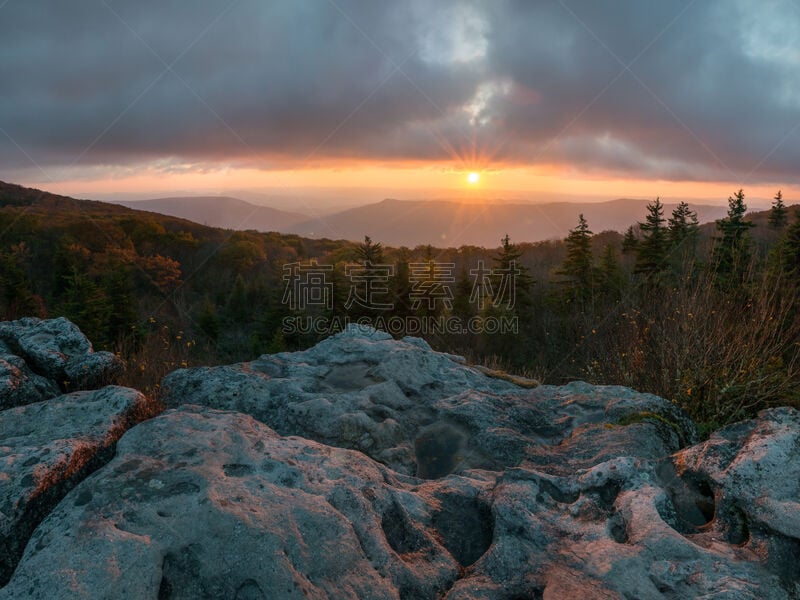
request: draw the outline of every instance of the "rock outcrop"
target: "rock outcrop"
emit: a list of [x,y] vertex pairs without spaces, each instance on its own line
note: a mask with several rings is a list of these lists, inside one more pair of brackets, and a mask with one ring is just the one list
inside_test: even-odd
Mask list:
[[[668,401],[624,388],[581,384],[530,388],[488,375],[415,339],[395,340],[371,330],[353,328],[304,352],[278,354],[240,365],[177,371],[163,381],[170,410],[128,430],[117,443],[114,458],[72,488],[34,530],[0,599],[33,598],[403,598],[492,599],[549,598],[796,598],[800,596],[800,452],[800,412],[786,408],[765,411],[756,419],[725,428],[698,445],[693,423]],[[71,395],[22,407],[13,420],[15,446],[29,448],[8,463],[15,470],[0,486],[33,472],[56,452],[52,439],[82,439],[67,432],[40,432],[22,411],[73,402]],[[100,440],[114,417],[77,419]],[[6,436],[0,428],[0,448],[7,453]],[[86,415],[101,415],[100,407],[87,407]]]
[[60,390],[55,381],[46,378],[33,372],[28,366],[24,359],[11,353],[10,349],[0,344],[0,410],[7,408],[28,404],[54,397],[60,394]]
[[7,410],[0,411],[0,584],[8,579],[34,528],[72,487],[94,470],[112,458],[114,445],[123,432],[135,421],[137,412],[144,412],[147,401],[142,394],[131,389],[111,386],[99,390],[77,392]]
[[[36,401],[57,395],[58,390],[67,391],[95,389],[111,382],[124,368],[120,358],[109,352],[103,351],[95,352],[91,343],[75,324],[62,317],[49,320],[28,317],[16,321],[0,322],[0,407],[10,405],[12,396],[16,397],[16,406],[31,401]],[[22,394],[4,393],[4,390],[19,388],[25,389],[27,393]],[[23,360],[25,364],[23,369],[13,355]],[[49,380],[50,384],[46,386],[43,380]],[[36,393],[29,390],[36,387]],[[37,376],[31,378],[31,372]]]
[[296,435],[331,445],[358,450],[402,473],[430,479],[475,468],[494,470],[527,464],[553,471],[571,471],[623,453],[628,456],[653,458],[669,454],[697,437],[693,423],[671,403],[660,398],[621,387],[599,387],[578,383],[562,386],[521,387],[468,366],[458,357],[433,351],[421,338],[394,340],[384,332],[353,326],[306,351],[265,356],[249,363],[228,366],[174,371],[163,380],[164,400],[169,407],[189,403],[247,413],[284,435]]
[[11,322],[0,322],[0,468],[0,586],[8,580],[33,530],[69,490],[97,468],[112,458],[115,443],[125,430],[146,415],[150,404],[142,394],[134,390],[110,386],[95,390],[122,372],[122,361],[112,353],[94,351],[90,342],[73,323],[63,318],[48,320],[25,318]]

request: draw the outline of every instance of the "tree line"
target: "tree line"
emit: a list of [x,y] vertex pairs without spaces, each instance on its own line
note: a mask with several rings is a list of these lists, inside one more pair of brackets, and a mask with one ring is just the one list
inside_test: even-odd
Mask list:
[[[96,205],[89,222],[74,205],[57,212],[50,203],[46,214],[10,204],[0,205],[0,309],[3,318],[64,315],[76,322],[98,346],[128,357],[130,383],[154,391],[163,372],[185,365],[246,360],[261,353],[306,348],[325,336],[317,331],[287,331],[282,323],[294,314],[354,319],[373,316],[457,318],[476,322],[501,317],[515,320],[515,334],[434,332],[426,337],[435,348],[465,355],[468,359],[558,384],[577,378],[600,384],[619,384],[662,395],[681,405],[708,428],[748,416],[768,405],[798,403],[800,219],[788,209],[779,191],[765,218],[746,217],[745,194],[740,190],[729,198],[727,215],[712,226],[701,226],[690,206],[683,201],[667,215],[660,198],[648,204],[643,219],[623,232],[594,232],[582,214],[563,240],[517,244],[505,236],[496,250],[467,246],[456,248],[389,248],[367,237],[361,243],[304,239],[296,236],[218,230],[179,220],[119,210],[109,214]],[[287,265],[325,266],[324,281],[331,300],[300,308],[287,304]],[[380,291],[380,309],[353,300],[354,277]],[[387,267],[383,270],[357,270],[358,264]]]

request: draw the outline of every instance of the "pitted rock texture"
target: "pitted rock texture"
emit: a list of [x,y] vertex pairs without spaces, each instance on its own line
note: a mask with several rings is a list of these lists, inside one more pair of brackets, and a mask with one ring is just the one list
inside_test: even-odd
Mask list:
[[[0,379],[0,406],[3,402],[2,387],[18,385],[14,381],[21,381],[20,376],[13,373],[4,374],[3,360],[9,362],[4,354],[10,352],[24,360],[28,369],[42,378],[50,380],[61,391],[93,389],[111,382],[124,368],[120,358],[109,352],[103,351],[95,352],[91,343],[75,324],[63,317],[47,320],[29,317],[14,321],[0,322]],[[23,399],[34,397],[29,395],[17,395],[17,405],[25,403]],[[30,401],[45,399],[40,397]]]
[[0,412],[0,585],[8,579],[34,528],[74,485],[113,456],[113,446],[147,401],[139,392],[126,388],[109,386],[100,390],[78,392]]
[[581,383],[530,389],[493,377],[465,364],[462,358],[433,351],[425,341],[413,337],[394,341],[388,334],[368,328],[354,326],[306,351],[263,356],[253,362],[220,367],[179,370],[163,379],[164,400],[170,407],[188,403],[247,413],[285,435],[297,435],[335,446],[356,449],[402,473],[432,479],[474,468],[498,470],[508,466],[542,465],[565,470],[589,466],[619,453],[646,458],[665,456],[696,438],[694,425],[678,408],[663,399],[621,387],[596,387]]
[[[500,472],[473,470],[435,480],[421,480],[395,473],[358,452],[334,448],[297,437],[284,437],[244,414],[186,405],[134,427],[119,442],[115,459],[73,489],[35,532],[9,585],[0,590],[0,599],[25,598],[395,598],[498,599],[541,598],[793,598],[799,592],[791,522],[780,535],[751,536],[743,541],[713,535],[715,517],[695,534],[680,530],[678,506],[706,496],[676,491],[692,484],[679,466],[716,452],[712,446],[728,444],[722,438],[659,459],[619,456],[562,476],[527,467],[508,468]],[[776,503],[792,492],[779,469],[763,474],[758,467],[766,447],[789,448],[798,430],[796,411],[771,411],[726,438],[733,445],[719,454],[756,479],[742,479],[743,489],[711,459],[706,464],[713,489],[727,489],[732,503],[756,493],[764,502],[776,488]],[[789,471],[793,474],[799,458],[794,454]],[[675,482],[667,479],[668,470],[675,471]]]
[[119,441],[116,458],[74,490],[36,531],[10,586],[0,592],[2,598],[33,590],[32,598],[51,598],[56,589],[87,598],[117,597],[129,599],[268,598],[397,598],[401,590],[405,597],[434,597],[458,578],[460,565],[438,540],[432,525],[435,513],[425,494],[411,492],[414,482],[403,483],[399,477],[362,454],[295,438],[282,438],[262,424],[241,413],[224,413],[197,406],[164,414],[133,429]]
[[[767,557],[787,588],[794,590],[795,597],[800,597],[800,471],[800,412],[790,408],[775,408],[761,412],[758,419],[734,424],[716,432],[705,443],[686,449],[671,458],[679,486],[672,486],[678,492],[668,515],[676,522],[680,531],[695,543],[708,547],[723,543],[751,549]],[[696,525],[697,513],[691,512],[692,498],[697,503],[700,497],[706,502],[700,501],[700,512],[705,513],[707,524]]]
[[0,600],[41,599],[390,598],[394,599],[685,598],[783,599],[800,597],[800,412],[785,407],[762,412],[759,418],[724,428],[699,445],[692,422],[667,400],[621,387],[573,384],[529,389],[488,375],[413,338],[396,341],[373,330],[353,328],[304,352],[265,356],[244,365],[176,371],[163,382],[172,409],[129,430],[113,445],[146,399],[131,390],[113,388],[58,397],[0,413],[0,545],[0,563],[11,578],[0,590]]

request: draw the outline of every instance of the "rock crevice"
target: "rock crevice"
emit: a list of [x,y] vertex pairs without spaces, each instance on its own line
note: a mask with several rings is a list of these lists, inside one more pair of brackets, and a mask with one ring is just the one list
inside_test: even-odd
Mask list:
[[[449,600],[543,598],[797,598],[800,590],[796,560],[800,547],[800,412],[787,408],[764,411],[757,419],[725,428],[698,445],[694,425],[669,401],[621,387],[584,384],[532,387],[486,374],[415,339],[394,340],[376,331],[353,328],[304,352],[264,356],[250,363],[173,372],[164,382],[169,410],[129,429],[114,446],[113,441],[127,426],[117,420],[143,399],[132,390],[113,388],[60,396],[0,412],[0,457],[13,477],[0,479],[0,510],[22,515],[49,465],[60,465],[60,495],[16,542],[21,557],[0,599],[103,598],[424,598]],[[88,463],[108,450],[108,462],[90,474],[71,470],[69,455]]]

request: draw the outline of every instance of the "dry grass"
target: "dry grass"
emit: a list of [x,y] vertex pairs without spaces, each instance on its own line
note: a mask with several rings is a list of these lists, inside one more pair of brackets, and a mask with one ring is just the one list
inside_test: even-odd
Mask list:
[[674,401],[684,408],[694,420],[711,428],[752,416],[760,409],[778,405],[800,405],[800,324],[792,295],[782,293],[780,285],[765,276],[752,284],[748,290],[735,296],[716,289],[709,278],[661,292],[661,296],[626,312],[601,336],[595,359],[584,367],[587,380],[607,383],[617,383],[656,394]]
[[518,375],[512,374],[500,369],[487,367],[483,365],[470,364],[471,367],[489,377],[506,381],[520,387],[532,389],[537,387],[541,384],[538,380]]
[[161,402],[161,380],[172,371],[200,364],[214,364],[214,350],[199,346],[195,339],[187,339],[183,331],[175,331],[167,325],[160,325],[151,318],[149,331],[138,339],[132,336],[124,340],[118,345],[117,353],[126,363],[125,373],[118,379],[117,384],[139,390],[153,402],[156,408],[146,410],[154,410],[163,406]]

